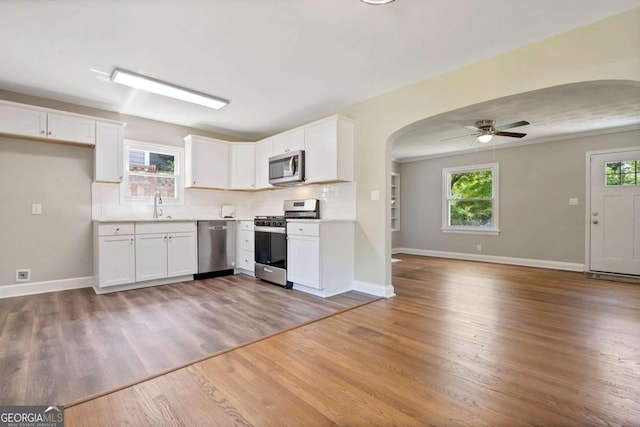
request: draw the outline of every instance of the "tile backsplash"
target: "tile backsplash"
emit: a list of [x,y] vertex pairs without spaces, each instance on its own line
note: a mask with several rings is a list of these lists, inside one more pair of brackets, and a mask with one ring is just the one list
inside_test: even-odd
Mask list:
[[[253,193],[237,191],[186,189],[184,205],[161,205],[165,217],[169,215],[174,218],[203,219],[212,219],[220,217],[220,205],[234,205],[237,218],[251,218],[257,215],[283,215],[283,200],[312,198],[320,200],[320,214],[322,219],[356,219],[356,182],[345,182],[345,183],[323,184],[284,188]],[[92,183],[92,219],[151,218],[153,213],[153,203],[134,203],[120,204],[120,184]]]

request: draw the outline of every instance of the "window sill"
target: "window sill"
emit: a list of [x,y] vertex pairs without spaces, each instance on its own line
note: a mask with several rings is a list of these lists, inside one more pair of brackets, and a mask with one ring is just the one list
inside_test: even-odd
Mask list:
[[481,229],[471,229],[449,228],[441,228],[442,232],[446,233],[459,234],[482,235],[488,235],[495,236],[499,235],[500,231],[499,229],[489,229],[485,230]]

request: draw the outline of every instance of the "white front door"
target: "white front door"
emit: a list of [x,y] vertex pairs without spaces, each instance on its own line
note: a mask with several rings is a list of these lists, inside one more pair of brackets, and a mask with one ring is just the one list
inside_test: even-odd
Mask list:
[[591,154],[590,159],[590,211],[589,215],[590,239],[590,270],[613,273],[633,275],[640,275],[640,146],[637,150],[628,150],[603,154]]

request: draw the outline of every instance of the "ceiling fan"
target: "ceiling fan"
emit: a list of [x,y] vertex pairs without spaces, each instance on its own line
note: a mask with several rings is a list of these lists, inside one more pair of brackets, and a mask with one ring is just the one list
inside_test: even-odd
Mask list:
[[465,126],[465,128],[475,131],[471,134],[441,140],[443,141],[471,136],[476,136],[479,143],[489,143],[493,138],[493,136],[504,136],[508,137],[521,138],[527,135],[526,133],[508,132],[504,132],[504,130],[531,124],[526,121],[520,121],[495,127],[495,120],[477,120],[474,126]]

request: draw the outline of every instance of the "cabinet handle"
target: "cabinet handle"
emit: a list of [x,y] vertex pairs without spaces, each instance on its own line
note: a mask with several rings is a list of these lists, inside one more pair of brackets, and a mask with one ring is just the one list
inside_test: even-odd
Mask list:
[[193,185],[197,184],[196,183],[196,181],[193,181]]
[[49,130],[47,134],[50,135],[53,133],[50,131]]
[[118,228],[117,227],[115,231],[118,232],[121,230]]
[[132,237],[130,240],[131,245],[132,244],[134,243],[134,239]]
[[171,236],[168,237],[170,241],[172,238]]
[[43,130],[40,131],[41,134],[45,134],[46,132]]
[[303,232],[303,228],[299,228],[299,231],[302,232]]
[[163,239],[166,240],[167,238],[167,236],[164,236]]

